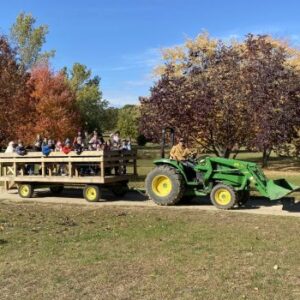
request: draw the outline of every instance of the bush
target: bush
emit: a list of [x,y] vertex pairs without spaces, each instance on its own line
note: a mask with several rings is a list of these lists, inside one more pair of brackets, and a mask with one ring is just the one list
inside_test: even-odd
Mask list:
[[139,146],[145,146],[147,142],[147,141],[146,137],[142,134],[141,134],[137,137],[136,141],[137,140],[138,147]]

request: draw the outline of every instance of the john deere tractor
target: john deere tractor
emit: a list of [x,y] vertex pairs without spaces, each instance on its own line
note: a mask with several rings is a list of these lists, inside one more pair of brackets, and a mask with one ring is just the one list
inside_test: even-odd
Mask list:
[[201,157],[197,159],[191,159],[189,164],[164,157],[165,155],[165,141],[166,133],[170,131],[171,141],[171,147],[174,143],[174,129],[167,128],[163,130],[163,134],[161,154],[161,159],[154,160],[155,168],[146,176],[146,191],[149,197],[156,203],[160,205],[173,205],[184,199],[188,199],[197,196],[205,196],[209,195],[212,203],[218,208],[223,209],[228,209],[232,208],[236,205],[242,205],[248,201],[250,193],[250,188],[255,189],[262,195],[272,200],[277,200],[300,188],[284,179],[273,180],[267,179],[262,170],[257,164],[250,162],[233,159],[228,159],[217,157]]

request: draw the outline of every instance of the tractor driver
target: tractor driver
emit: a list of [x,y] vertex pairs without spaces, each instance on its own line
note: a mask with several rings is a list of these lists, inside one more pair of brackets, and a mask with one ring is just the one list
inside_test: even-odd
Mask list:
[[191,151],[187,148],[183,138],[181,138],[180,137],[179,142],[177,145],[173,146],[170,152],[170,158],[175,160],[182,161],[186,161],[189,155],[191,155]]
[[[181,138],[180,137],[179,142],[177,145],[173,146],[170,152],[170,159],[173,159],[179,161],[185,166],[189,168],[194,169],[194,163],[188,160],[188,157],[192,155],[193,154],[186,146],[185,142],[183,138]],[[203,178],[202,174],[198,171],[195,171],[196,175],[196,178],[198,182],[203,182]]]

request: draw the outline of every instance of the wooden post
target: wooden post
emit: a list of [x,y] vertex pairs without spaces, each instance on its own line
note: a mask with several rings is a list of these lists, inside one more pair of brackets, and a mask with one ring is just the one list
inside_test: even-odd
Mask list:
[[13,164],[13,175],[16,176],[17,176],[17,164],[15,161]]
[[68,176],[71,177],[73,176],[72,171],[72,164],[70,160],[68,163],[68,174],[69,172]]
[[[4,190],[7,191],[8,189],[8,182],[6,181],[4,181]],[[3,174],[5,178],[7,175],[7,167],[5,166],[3,170]]]
[[105,176],[105,170],[104,161],[101,161],[100,164],[100,173],[102,178],[106,177]]
[[42,170],[42,176],[45,177],[45,164],[44,160],[41,164]]

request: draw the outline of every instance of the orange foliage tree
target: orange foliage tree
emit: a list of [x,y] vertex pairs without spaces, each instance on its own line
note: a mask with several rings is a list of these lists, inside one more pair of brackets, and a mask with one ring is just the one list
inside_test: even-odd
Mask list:
[[75,95],[68,83],[63,73],[55,73],[50,70],[49,66],[45,65],[40,65],[32,70],[29,83],[32,87],[32,91],[31,95],[35,102],[35,125],[32,131],[33,134],[41,134],[45,137],[53,139],[64,139],[68,137],[72,137],[81,126],[80,116],[75,101]]
[[27,83],[30,75],[21,68],[16,58],[16,53],[10,46],[6,38],[0,35],[0,146],[7,145],[8,141],[17,139],[18,138],[22,138],[25,142],[29,141],[31,133],[29,129],[33,127],[35,106],[33,100],[30,96],[30,87]]

